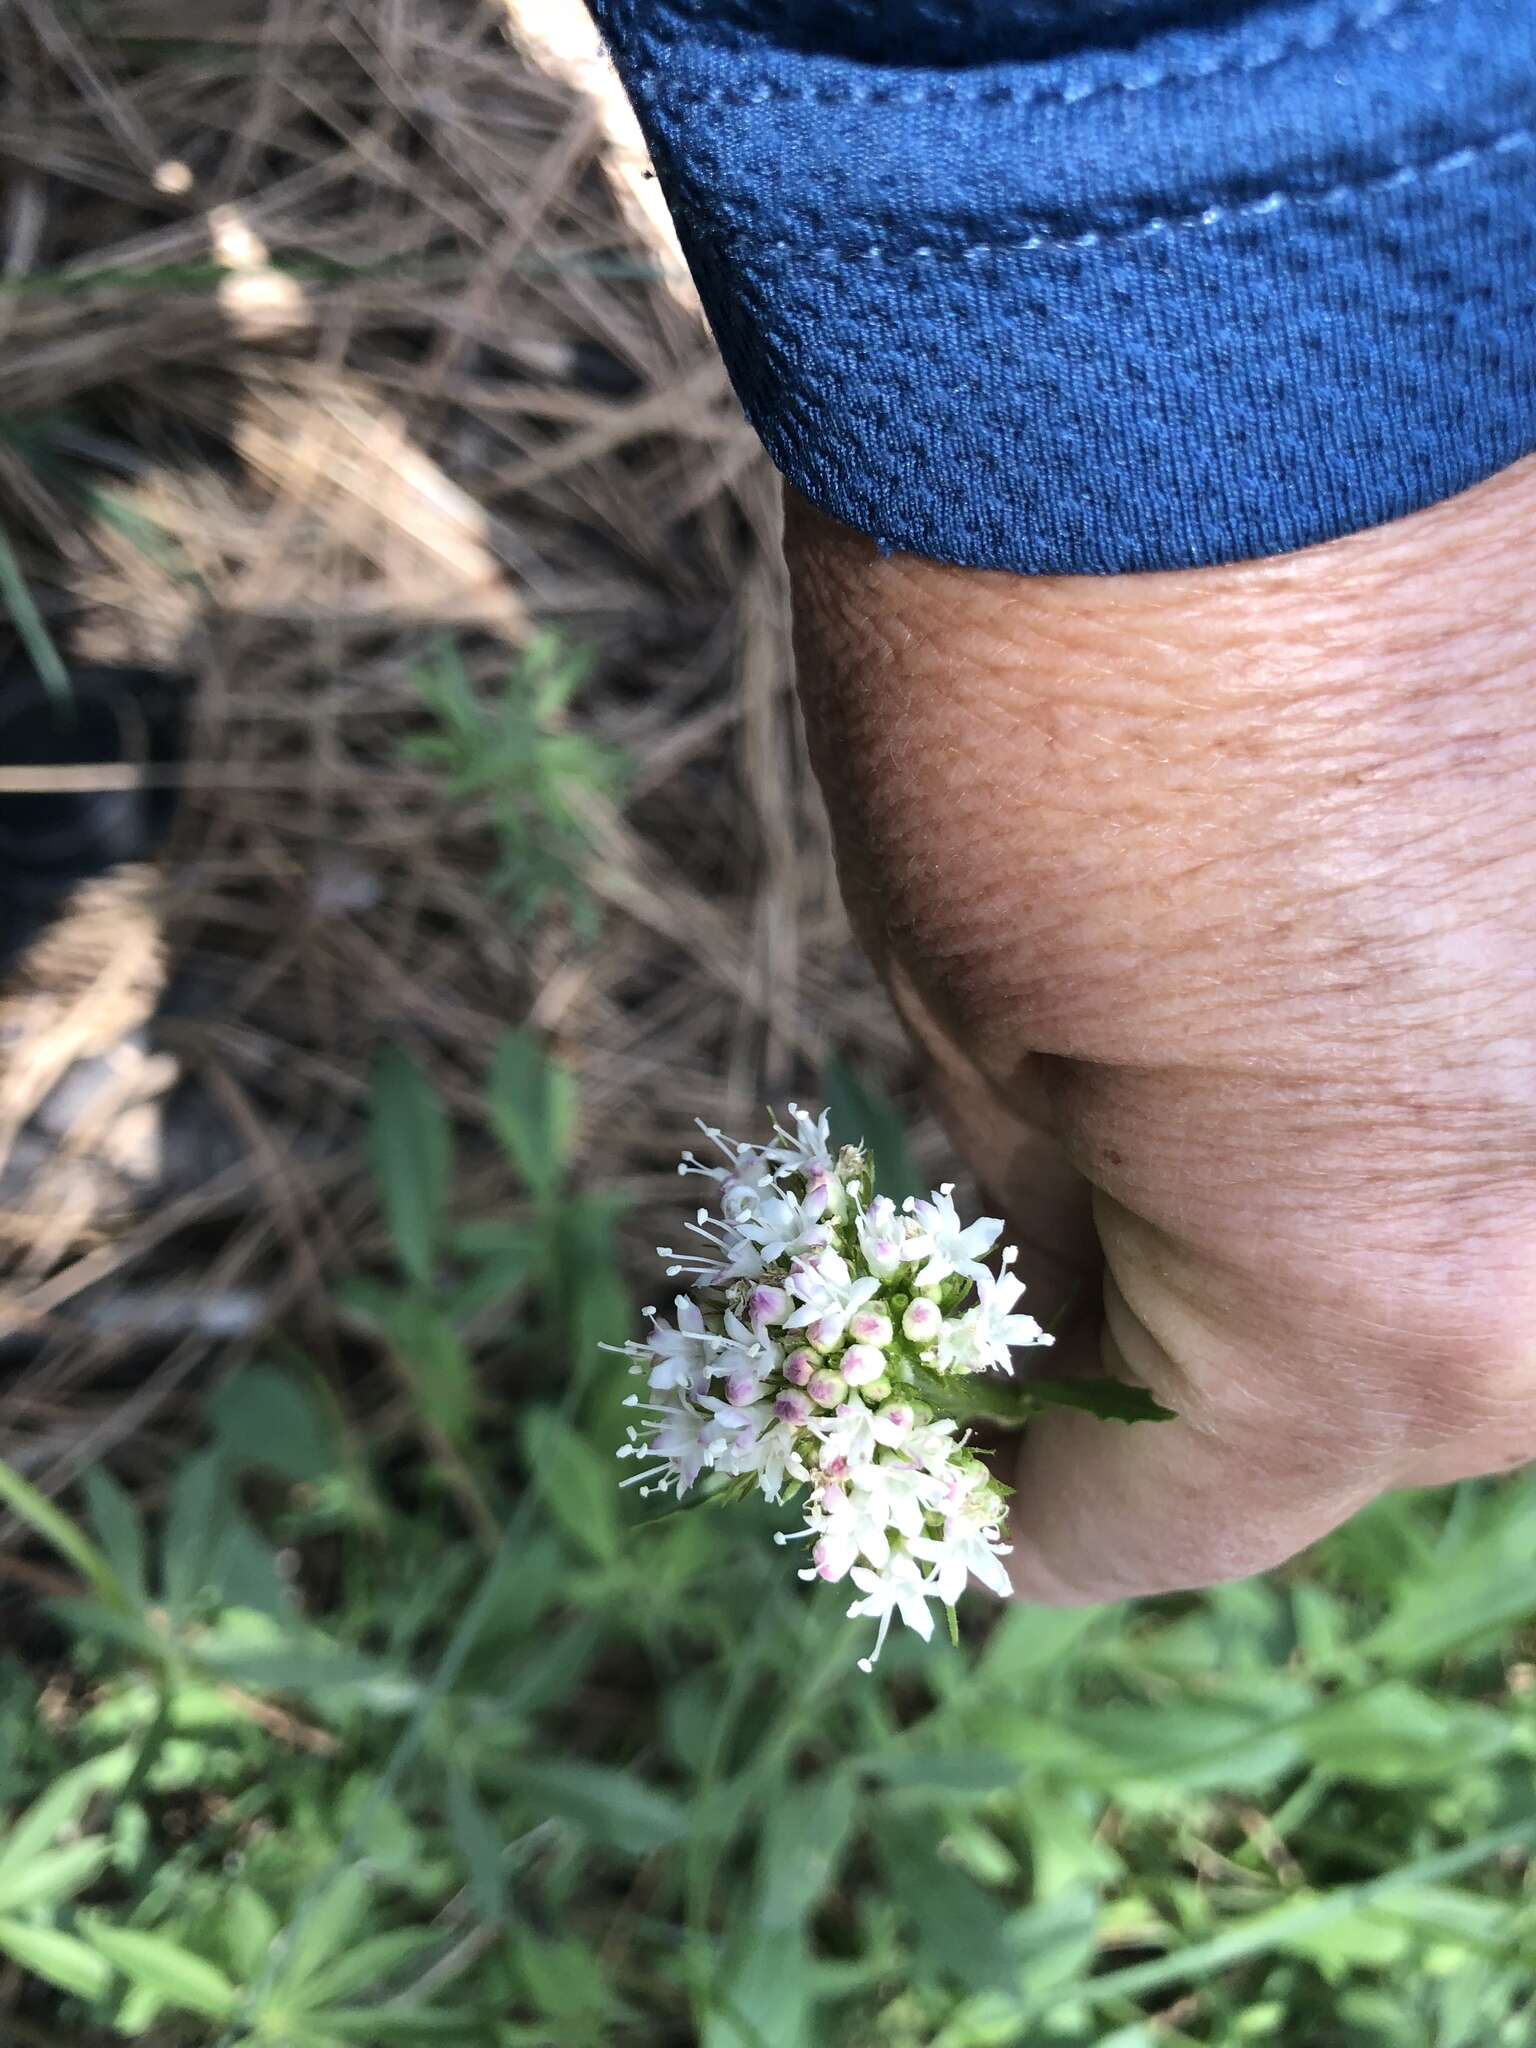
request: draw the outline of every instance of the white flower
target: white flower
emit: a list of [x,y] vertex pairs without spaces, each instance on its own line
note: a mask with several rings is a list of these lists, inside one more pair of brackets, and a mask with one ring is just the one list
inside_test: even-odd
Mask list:
[[876,1569],[884,1568],[891,1554],[889,1526],[881,1498],[861,1488],[835,1485],[823,1488],[813,1507],[812,1522],[819,1539],[813,1551],[814,1569],[801,1577],[815,1576],[832,1582],[843,1578],[861,1556]]
[[940,1371],[983,1372],[990,1371],[1013,1372],[1009,1346],[1043,1346],[1054,1341],[1031,1315],[1013,1312],[1013,1305],[1024,1292],[1023,1284],[1009,1271],[997,1277],[984,1268],[977,1283],[978,1299],[975,1305],[944,1325],[939,1334],[936,1363]]
[[902,1448],[904,1461],[913,1463],[934,1474],[947,1474],[954,1469],[951,1462],[959,1446],[954,1442],[958,1426],[952,1419],[941,1418],[915,1428],[905,1439]]
[[1012,1372],[1011,1361],[1008,1356],[1009,1347],[1049,1345],[1054,1341],[1033,1316],[1014,1312],[1014,1305],[1024,1293],[1024,1285],[1007,1269],[999,1277],[984,1268],[977,1282],[978,1300],[973,1311],[997,1369]]
[[883,1517],[888,1527],[909,1538],[919,1535],[933,1506],[935,1491],[934,1476],[897,1458],[888,1459],[863,1469],[853,1476],[853,1490]]
[[692,1151],[684,1152],[678,1171],[680,1175],[700,1175],[724,1186],[750,1179],[754,1173],[770,1178],[760,1147],[732,1140],[717,1128],[696,1119],[697,1127],[721,1153],[725,1161],[724,1165],[700,1162]]
[[956,1273],[975,1279],[987,1270],[980,1262],[1000,1236],[1003,1226],[1000,1219],[984,1218],[962,1226],[953,1201],[953,1184],[945,1183],[927,1200],[910,1204],[920,1234],[907,1245],[908,1258],[926,1260],[915,1277],[918,1288],[933,1286]]
[[681,1398],[654,1407],[657,1419],[631,1431],[628,1443],[617,1453],[621,1457],[653,1457],[660,1461],[656,1467],[634,1474],[625,1484],[639,1484],[642,1496],[653,1490],[653,1482],[661,1482],[655,1490],[667,1491],[670,1486],[679,1496],[693,1485],[710,1459],[713,1442],[714,1417]]
[[893,1611],[899,1612],[903,1622],[926,1640],[932,1636],[933,1618],[926,1605],[932,1591],[909,1556],[896,1553],[880,1573],[854,1565],[850,1573],[853,1583],[865,1596],[847,1609],[849,1618],[869,1617],[879,1620],[875,1648],[869,1657],[859,1660],[860,1670],[871,1671],[883,1648]]
[[915,1425],[912,1403],[893,1397],[881,1405],[874,1415],[871,1426],[878,1442],[883,1445],[893,1447],[900,1445],[909,1437]]
[[799,1304],[784,1320],[785,1329],[816,1327],[819,1348],[831,1348],[847,1325],[849,1317],[879,1293],[880,1282],[874,1275],[855,1275],[842,1255],[830,1248],[810,1258],[797,1259],[789,1268],[787,1285]]
[[669,1278],[688,1273],[696,1284],[719,1288],[739,1280],[760,1280],[770,1269],[758,1244],[729,1219],[713,1219],[705,1208],[684,1228],[710,1246],[712,1256],[705,1257],[694,1253],[680,1253],[669,1247],[658,1247],[658,1255],[675,1261],[665,1269]]
[[908,1250],[908,1239],[916,1234],[889,1197],[876,1196],[858,1217],[855,1228],[859,1248],[871,1272],[883,1279],[891,1279],[915,1255]]
[[792,1102],[787,1111],[794,1128],[787,1130],[776,1122],[773,1127],[776,1141],[762,1148],[765,1157],[797,1172],[809,1174],[829,1166],[831,1153],[830,1112],[824,1111],[815,1120]]
[[644,1350],[655,1359],[649,1375],[649,1386],[658,1393],[704,1381],[714,1368],[719,1347],[719,1338],[707,1332],[702,1309],[685,1295],[675,1297],[676,1327],[656,1317]]
[[879,1447],[874,1431],[872,1413],[861,1401],[850,1401],[841,1406],[832,1416],[814,1416],[807,1425],[812,1435],[821,1441],[817,1461],[820,1471],[832,1478],[841,1478],[874,1464]]
[[941,1538],[916,1537],[909,1540],[912,1553],[935,1566],[930,1582],[934,1595],[945,1607],[956,1605],[971,1576],[999,1595],[1007,1597],[1012,1586],[1002,1558],[1010,1554],[1010,1547],[999,1543],[996,1529],[983,1529],[959,1516],[946,1522]]
[[684,1163],[719,1190],[719,1215],[701,1209],[688,1229],[701,1246],[670,1269],[689,1275],[672,1324],[650,1311],[649,1340],[617,1347],[649,1379],[650,1397],[630,1396],[637,1420],[620,1455],[643,1463],[627,1483],[685,1493],[709,1472],[724,1480],[755,1480],[765,1499],[778,1502],[791,1486],[808,1488],[802,1537],[813,1546],[803,1579],[850,1580],[860,1597],[850,1611],[878,1621],[875,1661],[894,1615],[926,1638],[932,1634],[931,1601],[954,1602],[970,1580],[1005,1591],[1002,1495],[955,1421],[919,1406],[925,1372],[1008,1370],[1011,1345],[1049,1341],[1032,1318],[1016,1310],[1021,1283],[980,1263],[1002,1227],[991,1219],[962,1225],[948,1185],[901,1210],[886,1197],[867,1198],[870,1164],[856,1147],[832,1155],[828,1120],[793,1108],[766,1146],[743,1145],[707,1128],[723,1164]]
[[751,1446],[761,1493],[770,1503],[780,1499],[788,1482],[805,1483],[810,1475],[800,1453],[798,1431],[786,1425],[770,1421]]
[[736,1233],[751,1243],[766,1266],[776,1265],[781,1259],[814,1254],[828,1247],[830,1234],[824,1220],[829,1202],[825,1186],[802,1197],[776,1184],[754,1194],[729,1220]]
[[756,1472],[761,1468],[755,1449],[762,1433],[773,1424],[771,1405],[765,1402],[739,1406],[706,1394],[699,1405],[710,1414],[712,1425],[706,1439],[708,1460],[712,1467],[734,1476],[747,1471]]

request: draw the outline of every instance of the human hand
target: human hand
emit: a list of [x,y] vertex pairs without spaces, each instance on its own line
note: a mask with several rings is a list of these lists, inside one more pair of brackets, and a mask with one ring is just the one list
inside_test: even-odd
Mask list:
[[1536,1453],[1536,458],[1426,513],[1289,557],[1173,575],[1023,579],[890,556],[791,497],[786,521],[803,704],[854,924],[935,1067],[939,1103],[957,1143],[1007,1210],[1037,1315],[1076,1305],[1052,1360],[1146,1384],[1180,1419],[1135,1431],[1055,1413],[1030,1426],[1016,1476],[1014,1580],[1025,1598],[1066,1603],[1206,1584],[1276,1565],[1383,1490],[1505,1469]]

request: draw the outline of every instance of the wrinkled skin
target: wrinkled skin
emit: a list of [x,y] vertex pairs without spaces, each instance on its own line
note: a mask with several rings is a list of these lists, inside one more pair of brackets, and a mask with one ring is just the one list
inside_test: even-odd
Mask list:
[[856,928],[933,1065],[936,1096],[954,1139],[1009,1214],[1036,1313],[1067,1318],[1051,1369],[1105,1370],[1147,1384],[1181,1420],[1129,1430],[1063,1414],[1030,1430],[1015,1479],[1016,1585],[1025,1597],[1063,1603],[1207,1584],[1279,1563],[1384,1489],[1505,1469],[1536,1455],[1536,459],[1441,507],[1295,556],[1204,571],[1116,578],[1014,578],[889,557],[792,498],[786,517],[803,704]]

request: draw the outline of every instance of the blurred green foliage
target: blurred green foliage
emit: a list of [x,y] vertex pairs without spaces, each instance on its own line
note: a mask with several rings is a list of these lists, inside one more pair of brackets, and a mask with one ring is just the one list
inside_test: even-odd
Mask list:
[[[731,2048],[1151,2048],[1186,2042],[1358,2048],[1509,2048],[1535,2040],[1536,1671],[1529,1667],[1536,1496],[1528,1479],[1385,1500],[1292,1571],[1200,1597],[1086,1612],[970,1610],[960,1650],[901,1637],[867,1678],[836,1593],[799,1585],[762,1507],[666,1512],[616,1488],[620,1376],[596,1345],[631,1326],[612,1251],[613,1203],[570,1186],[572,1082],[519,1033],[497,1057],[488,1116],[530,1196],[518,1225],[458,1216],[448,1122],[421,1074],[397,1053],[379,1064],[373,1149],[396,1265],[355,1285],[355,1311],[394,1359],[418,1429],[383,1452],[304,1362],[254,1365],[207,1400],[202,1444],[153,1513],[98,1470],[61,1514],[10,1473],[2,1490],[78,1588],[0,1669],[0,1949],[26,1976],[14,2008],[42,2037],[300,2048],[398,2042]],[[484,1374],[486,1316],[497,1318],[497,1374]]]
[[597,927],[596,907],[581,877],[590,849],[585,806],[594,798],[614,794],[623,776],[617,750],[565,724],[566,708],[591,671],[590,655],[546,629],[528,639],[503,687],[489,692],[475,682],[456,643],[443,641],[414,673],[433,727],[402,741],[401,752],[440,774],[445,800],[483,802],[499,853],[488,883],[520,925],[531,923],[554,904],[563,907],[579,937],[592,937]]

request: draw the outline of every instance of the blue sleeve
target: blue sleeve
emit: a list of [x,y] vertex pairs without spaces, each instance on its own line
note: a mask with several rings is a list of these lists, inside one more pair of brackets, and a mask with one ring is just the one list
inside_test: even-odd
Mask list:
[[780,469],[814,503],[883,544],[970,566],[1073,573],[1178,568],[1286,551],[1395,518],[1467,487],[1536,447],[1536,0],[592,0],[634,102],[740,400]]

